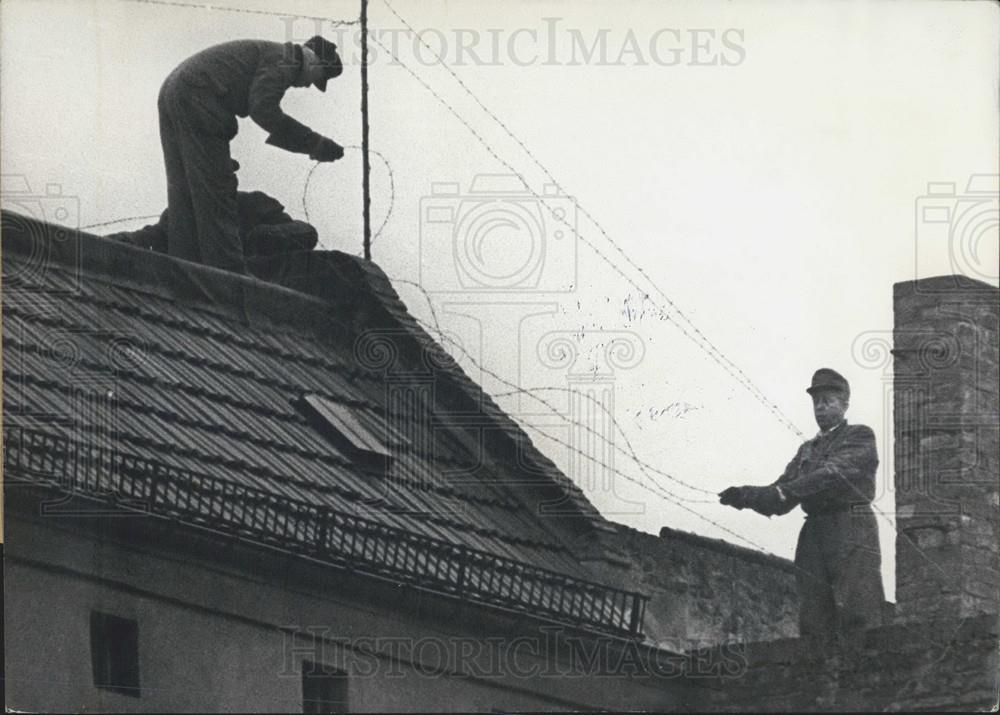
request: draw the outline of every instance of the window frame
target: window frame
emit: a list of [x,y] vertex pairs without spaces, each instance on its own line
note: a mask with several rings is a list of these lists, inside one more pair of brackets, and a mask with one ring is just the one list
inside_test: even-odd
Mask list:
[[[344,713],[349,712],[349,676],[345,670],[320,662],[304,660],[301,665],[302,677],[302,713]],[[321,694],[312,691],[313,686],[325,689]]]
[[90,643],[93,683],[96,688],[135,698],[141,697],[141,681],[140,676],[138,623],[136,619],[127,618],[95,609],[90,612]]

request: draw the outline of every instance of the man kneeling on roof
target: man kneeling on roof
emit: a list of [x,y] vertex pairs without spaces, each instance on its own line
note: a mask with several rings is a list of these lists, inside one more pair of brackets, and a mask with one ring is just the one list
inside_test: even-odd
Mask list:
[[[246,258],[261,257],[291,252],[312,250],[318,243],[318,233],[311,224],[293,219],[286,213],[282,204],[271,196],[259,191],[237,193],[238,231],[243,253]],[[163,253],[168,253],[170,217],[168,209],[163,211],[157,223],[145,226],[137,231],[111,234],[108,238],[123,241],[134,246]]]
[[159,126],[167,179],[169,219],[166,244],[170,255],[239,273],[247,273],[238,226],[237,183],[228,145],[238,132],[237,117],[248,117],[269,133],[267,143],[292,152],[306,154],[317,161],[334,161],[343,157],[344,148],[286,115],[279,106],[288,88],[314,86],[325,92],[327,80],[339,76],[343,69],[336,45],[317,35],[301,45],[257,40],[235,40],[210,47],[183,61],[165,80],[158,96]]
[[877,523],[870,503],[875,496],[878,459],[874,433],[868,426],[848,424],[844,416],[849,404],[850,390],[847,380],[831,368],[817,370],[807,391],[813,400],[814,415],[821,433],[801,446],[780,477],[771,485],[730,487],[720,494],[720,503],[740,509],[749,508],[765,516],[782,515],[801,505],[806,516],[795,551],[795,570],[800,600],[800,635],[825,645],[841,644],[853,649],[863,644],[864,629],[881,624],[884,602]]

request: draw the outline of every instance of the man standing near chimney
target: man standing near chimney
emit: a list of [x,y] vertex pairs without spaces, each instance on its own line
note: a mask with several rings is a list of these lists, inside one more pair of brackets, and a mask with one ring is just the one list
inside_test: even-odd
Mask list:
[[247,272],[239,232],[237,204],[237,181],[228,145],[238,130],[236,117],[249,117],[269,133],[267,143],[289,151],[306,154],[317,161],[335,161],[343,156],[343,147],[320,135],[283,113],[279,105],[287,88],[314,86],[325,92],[327,80],[339,76],[343,69],[336,45],[317,35],[302,45],[254,40],[236,40],[209,47],[181,63],[164,81],[158,99],[160,133],[168,186],[168,254],[239,273]]
[[831,368],[817,370],[807,391],[812,396],[814,415],[821,433],[803,444],[777,481],[768,486],[731,487],[720,493],[720,502],[739,509],[750,508],[766,516],[783,515],[800,504],[807,516],[799,536],[795,556],[796,575],[800,599],[800,635],[829,644],[838,634],[856,649],[865,628],[880,625],[884,599],[877,525],[871,503],[875,494],[875,478],[878,461],[874,433],[865,425],[849,425],[844,416],[849,405],[850,389],[847,380]]

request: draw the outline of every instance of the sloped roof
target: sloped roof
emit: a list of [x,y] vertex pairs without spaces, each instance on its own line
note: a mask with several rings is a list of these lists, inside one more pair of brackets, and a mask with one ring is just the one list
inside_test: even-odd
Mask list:
[[[307,511],[317,508],[373,530],[458,546],[514,563],[581,579],[588,575],[570,549],[574,535],[603,521],[584,496],[411,317],[383,272],[372,263],[337,252],[307,252],[259,262],[252,268],[262,279],[239,276],[8,213],[4,214],[3,356],[5,438],[12,427],[26,432],[25,446],[60,439],[60,455],[105,445],[123,474],[142,468],[170,474],[172,487],[158,495],[151,481],[147,487],[157,507],[188,510],[208,524],[233,505],[190,505],[240,489],[242,508],[279,499]],[[314,429],[292,402],[305,392],[345,405],[371,433],[384,439],[395,457],[387,473],[362,469]],[[561,517],[539,515],[540,504],[558,502]],[[28,465],[28,446],[13,456]]]

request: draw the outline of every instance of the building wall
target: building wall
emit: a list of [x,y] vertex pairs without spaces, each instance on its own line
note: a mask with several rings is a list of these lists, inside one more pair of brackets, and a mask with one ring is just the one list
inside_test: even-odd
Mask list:
[[[849,662],[840,657],[817,652],[798,639],[749,645],[743,652],[743,668],[735,668],[727,678],[710,677],[691,680],[698,686],[686,706],[692,711],[729,712],[899,711],[904,712],[947,710],[980,711],[995,710],[997,703],[997,617],[988,615],[973,618],[943,620],[928,624],[895,624],[868,631],[867,648],[859,661]],[[725,655],[732,662],[733,653]]]
[[1000,465],[1000,436],[998,390],[998,332],[1000,292],[992,286],[953,276],[896,284],[894,291],[894,351],[895,486],[897,509],[897,611],[904,620],[998,612],[1000,537]]
[[[114,525],[115,518],[43,518],[17,511],[7,514],[6,615],[7,707],[29,711],[207,711],[302,712],[301,667],[303,660],[319,661],[349,672],[349,708],[353,711],[450,711],[612,709],[667,709],[675,707],[684,684],[648,678],[638,681],[619,670],[594,674],[583,662],[546,651],[546,633],[533,620],[384,584],[351,586],[356,578],[335,569],[245,544],[229,544],[212,535],[192,536],[186,528],[159,524],[159,520],[123,518],[118,522],[142,522],[131,526]],[[100,690],[93,685],[89,622],[92,609],[138,621],[141,698]]]
[[615,524],[615,531],[597,536],[603,558],[592,562],[595,578],[649,595],[644,628],[646,639],[670,650],[686,650],[725,642],[765,641],[797,635],[798,604],[793,567],[789,561],[717,540],[663,527],[658,537]]

